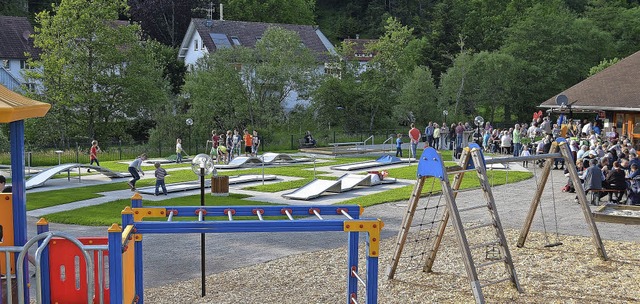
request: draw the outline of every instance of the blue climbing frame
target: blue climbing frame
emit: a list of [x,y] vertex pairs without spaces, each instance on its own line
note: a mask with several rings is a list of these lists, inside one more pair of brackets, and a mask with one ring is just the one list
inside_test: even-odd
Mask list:
[[[123,304],[123,288],[123,278],[130,275],[123,268],[122,256],[124,239],[135,239],[135,274],[135,293],[139,303],[144,303],[143,292],[143,270],[142,239],[141,235],[148,234],[216,233],[259,232],[310,232],[341,231],[348,232],[347,304],[358,303],[377,304],[378,274],[378,264],[380,232],[384,224],[380,219],[359,219],[363,209],[356,205],[334,206],[236,206],[220,207],[198,206],[154,207],[146,208],[142,206],[142,197],[136,194],[132,199],[132,208],[126,207],[122,213],[122,227],[131,227],[134,229],[124,229],[135,234],[130,238],[124,235],[121,229],[109,229],[109,272],[111,284],[111,304]],[[358,241],[360,232],[367,232],[366,281],[358,275]],[[358,302],[358,283],[365,284],[366,302]],[[176,217],[196,217],[197,221],[171,221]],[[257,220],[233,220],[239,216],[257,217]],[[229,219],[212,221],[204,219],[211,216],[224,217]],[[289,219],[268,220],[263,217],[285,216]],[[162,221],[150,220],[142,220],[146,218],[163,218],[168,218]],[[339,219],[326,219],[322,218],[339,215]]]

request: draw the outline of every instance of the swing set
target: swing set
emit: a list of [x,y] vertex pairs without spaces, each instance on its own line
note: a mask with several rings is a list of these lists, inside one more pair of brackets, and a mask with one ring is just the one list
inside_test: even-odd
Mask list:
[[[562,245],[559,235],[553,176],[551,178],[553,215],[555,220],[555,240],[551,241],[542,209],[541,198],[549,176],[553,160],[562,158],[567,166],[571,180],[576,184],[580,184],[580,180],[567,144],[563,138],[558,138],[552,145],[548,154],[516,157],[485,159],[479,146],[473,142],[462,152],[459,165],[454,169],[446,168],[438,152],[431,148],[425,149],[419,160],[416,184],[410,198],[397,239],[395,251],[387,271],[388,280],[394,279],[397,274],[410,270],[420,269],[424,272],[431,272],[439,248],[443,240],[445,230],[450,217],[474,297],[477,303],[485,303],[482,287],[509,281],[518,292],[522,292],[516,273],[496,207],[492,187],[487,174],[487,165],[496,164],[503,164],[508,167],[511,162],[545,160],[541,174],[534,172],[537,187],[517,243],[517,247],[523,247],[532,224],[536,211],[540,209],[545,238],[545,248],[554,247]],[[584,190],[580,187],[575,187],[579,202],[599,257],[604,260],[608,259]],[[483,203],[471,202],[467,205],[456,201],[457,194],[467,190],[459,190],[466,172],[476,172],[484,199]],[[422,193],[428,179],[430,179],[430,189]],[[420,201],[420,197],[427,193],[426,203]],[[450,184],[449,176],[453,176],[453,180]],[[508,182],[508,169],[505,174]],[[472,217],[464,217],[469,213]]]

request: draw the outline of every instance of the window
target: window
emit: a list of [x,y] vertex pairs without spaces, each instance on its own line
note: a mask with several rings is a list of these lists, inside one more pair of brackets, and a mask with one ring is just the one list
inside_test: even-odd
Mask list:
[[233,43],[233,45],[238,46],[242,45],[241,44],[239,38],[235,36],[231,36],[231,39]]
[[195,39],[194,44],[194,51],[197,51],[199,47],[199,40],[197,39]]
[[10,66],[9,61],[8,59],[4,59],[3,61],[2,59],[2,65],[4,69],[9,70],[10,70]]
[[217,49],[230,48],[232,47],[230,42],[228,38],[225,34],[217,33],[210,33],[210,37],[212,38],[213,42]]
[[27,62],[26,60],[20,60],[20,68],[23,69],[30,69],[30,67]]

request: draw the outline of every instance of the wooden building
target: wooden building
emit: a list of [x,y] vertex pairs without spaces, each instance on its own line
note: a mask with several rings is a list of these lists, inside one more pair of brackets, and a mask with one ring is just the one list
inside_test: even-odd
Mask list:
[[605,131],[615,125],[620,135],[626,135],[635,142],[640,141],[640,50],[615,64],[590,77],[558,94],[568,96],[568,106],[562,107],[556,104],[557,95],[550,98],[539,106],[553,112],[592,113],[597,114],[605,123]]

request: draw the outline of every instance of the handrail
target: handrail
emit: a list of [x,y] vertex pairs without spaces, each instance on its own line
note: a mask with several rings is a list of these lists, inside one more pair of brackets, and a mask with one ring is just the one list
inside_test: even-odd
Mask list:
[[382,143],[383,147],[384,147],[385,144],[389,142],[390,147],[390,151],[393,151],[393,143],[392,141],[394,137],[392,136],[391,136]]
[[375,145],[374,144],[374,135],[372,135],[363,141],[363,145],[366,146],[367,144],[367,140],[368,142],[370,138],[371,140],[371,146]]

